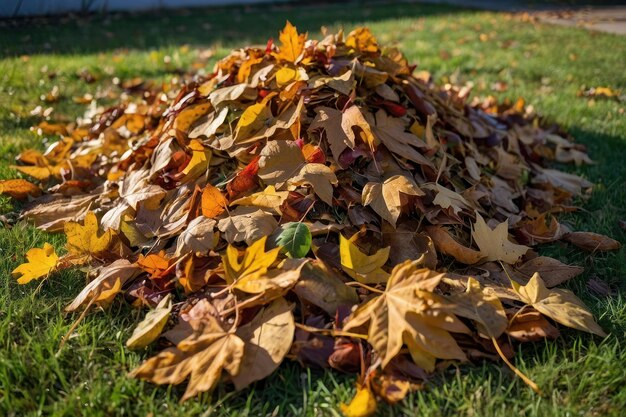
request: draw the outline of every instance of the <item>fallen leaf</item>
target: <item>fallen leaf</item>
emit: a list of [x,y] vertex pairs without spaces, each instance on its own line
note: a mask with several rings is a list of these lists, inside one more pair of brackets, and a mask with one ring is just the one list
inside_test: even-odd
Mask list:
[[340,253],[341,265],[344,271],[358,281],[367,284],[385,283],[389,279],[389,274],[381,268],[388,260],[390,252],[390,247],[382,248],[372,255],[366,255],[351,241],[340,234]]
[[26,254],[27,262],[20,265],[12,271],[12,276],[17,279],[18,284],[26,284],[35,279],[45,278],[52,272],[55,270],[59,258],[55,252],[54,247],[48,243],[44,243],[43,248],[31,248]]
[[476,213],[477,218],[472,231],[472,236],[479,248],[486,261],[502,261],[511,264],[515,264],[521,256],[525,254],[530,248],[526,246],[515,244],[509,240],[508,225],[508,219],[503,223],[498,224],[495,229],[491,229],[485,222],[480,214]]
[[546,316],[565,326],[592,333],[604,337],[607,335],[596,322],[581,300],[576,297],[571,291],[563,289],[548,289],[539,274],[535,273],[530,279],[526,285],[522,285],[512,282],[514,291],[519,295],[522,301],[531,306]]
[[0,181],[0,194],[5,194],[10,196],[18,200],[24,200],[30,197],[37,197],[41,195],[41,189],[35,185],[28,181],[21,179],[14,179],[12,180],[4,180]]
[[572,232],[566,234],[562,239],[582,249],[590,252],[601,251],[608,251],[617,250],[621,247],[621,243],[607,236],[591,232]]
[[363,189],[362,198],[362,204],[366,206],[370,205],[376,213],[395,227],[396,223],[402,212],[404,207],[408,204],[406,197],[411,196],[423,196],[424,192],[416,185],[414,181],[403,175],[394,175],[386,180],[382,183],[377,183],[371,182],[367,183]]
[[156,308],[150,311],[142,321],[138,324],[130,338],[127,340],[126,345],[129,349],[142,349],[150,344],[159,337],[169,318],[172,310],[172,304],[171,295],[166,295],[156,307]]

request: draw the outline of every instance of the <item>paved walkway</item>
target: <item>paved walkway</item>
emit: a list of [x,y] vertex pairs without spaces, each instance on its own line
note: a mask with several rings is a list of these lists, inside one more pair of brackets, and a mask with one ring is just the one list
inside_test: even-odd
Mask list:
[[626,5],[604,6],[593,6],[594,1],[589,1],[590,5],[569,6],[550,4],[546,5],[539,1],[505,0],[421,0],[430,3],[444,3],[480,9],[514,12],[527,12],[542,22],[567,26],[581,27],[591,30],[613,33],[622,35],[626,35]]

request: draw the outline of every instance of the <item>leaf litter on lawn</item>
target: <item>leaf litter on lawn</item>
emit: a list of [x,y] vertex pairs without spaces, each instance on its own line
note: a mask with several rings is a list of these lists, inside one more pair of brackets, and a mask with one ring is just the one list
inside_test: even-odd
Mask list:
[[17,157],[16,169],[38,184],[21,179],[1,182],[0,192],[28,201],[21,215],[42,229],[67,234],[67,252],[58,256],[51,245],[28,251],[27,261],[12,273],[23,284],[77,264],[90,269],[90,282],[69,307],[68,311],[108,306],[115,298],[148,311],[127,343],[136,349],[155,343],[164,348],[130,374],[157,384],[188,384],[183,401],[224,382],[239,390],[272,373],[286,357],[307,366],[319,366],[359,373],[356,398],[340,409],[349,417],[374,414],[377,398],[394,404],[422,385],[427,375],[458,361],[502,360],[538,392],[539,388],[510,363],[516,344],[558,337],[559,324],[603,336],[603,331],[580,300],[569,290],[554,288],[584,271],[540,255],[532,248],[540,243],[563,241],[592,252],[618,249],[621,244],[606,236],[570,230],[555,218],[559,212],[575,210],[570,203],[593,185],[581,177],[550,168],[550,161],[590,163],[584,148],[556,128],[542,128],[537,115],[521,99],[512,104],[494,104],[494,100],[469,99],[469,90],[448,85],[442,88],[415,71],[397,48],[381,46],[367,28],[323,34],[323,40],[309,39],[288,22],[276,43],[235,50],[218,62],[210,75],[186,74],[182,87],[146,83],[120,84],[127,92],[116,105],[88,112],[83,118],[52,130],[35,130],[60,138],[43,153],[32,149]]

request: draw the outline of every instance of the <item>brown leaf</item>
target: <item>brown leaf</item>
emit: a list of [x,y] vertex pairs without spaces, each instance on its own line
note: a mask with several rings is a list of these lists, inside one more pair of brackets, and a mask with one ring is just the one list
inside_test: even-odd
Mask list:
[[621,246],[621,243],[607,236],[591,232],[572,232],[565,235],[562,239],[582,249],[590,252],[618,250]]

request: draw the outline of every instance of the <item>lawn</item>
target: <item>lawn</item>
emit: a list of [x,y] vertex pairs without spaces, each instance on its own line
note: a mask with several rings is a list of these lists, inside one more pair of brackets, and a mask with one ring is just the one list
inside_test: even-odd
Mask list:
[[[574,229],[600,232],[626,243],[626,231],[618,225],[626,216],[626,103],[617,100],[577,97],[578,90],[603,86],[626,93],[626,38],[595,32],[536,24],[520,17],[431,5],[358,2],[310,7],[262,6],[43,20],[0,22],[0,180],[19,176],[9,166],[16,155],[26,147],[44,147],[46,142],[28,129],[41,120],[30,111],[45,104],[39,99],[57,85],[62,97],[54,106],[53,119],[73,118],[85,112],[85,106],[74,102],[71,97],[96,92],[114,81],[134,78],[168,80],[176,76],[175,69],[189,67],[201,53],[212,52],[206,71],[232,48],[267,42],[289,19],[301,30],[317,33],[322,25],[332,28],[368,25],[381,43],[397,45],[420,70],[429,70],[439,83],[474,83],[474,95],[513,99],[524,97],[550,123],[558,123],[588,148],[596,164],[584,167],[560,167],[580,174],[597,184],[589,198],[577,202],[582,210],[559,218]],[[354,390],[353,376],[303,368],[286,362],[271,378],[237,394],[221,388],[198,399],[179,404],[182,388],[157,387],[125,376],[150,352],[131,352],[123,345],[142,314],[118,303],[106,311],[95,311],[82,321],[61,351],[58,343],[77,317],[62,311],[85,284],[84,271],[58,272],[40,285],[17,286],[10,274],[28,249],[49,242],[62,249],[62,238],[43,233],[21,222],[13,227],[0,227],[0,416],[40,415],[139,416],[155,415],[258,416],[273,415],[339,416],[338,404],[351,398]],[[585,273],[566,285],[588,304],[609,336],[605,340],[565,329],[561,340],[539,343],[521,349],[514,362],[544,390],[544,396],[538,396],[502,364],[477,364],[451,367],[397,407],[382,407],[381,415],[551,416],[574,415],[622,415],[626,405],[626,251],[590,255],[559,242],[541,248],[542,253],[585,268]],[[9,218],[18,207],[2,196],[0,213]],[[97,80],[89,85],[76,74],[86,69]],[[605,289],[592,291],[599,282],[607,284]]]

